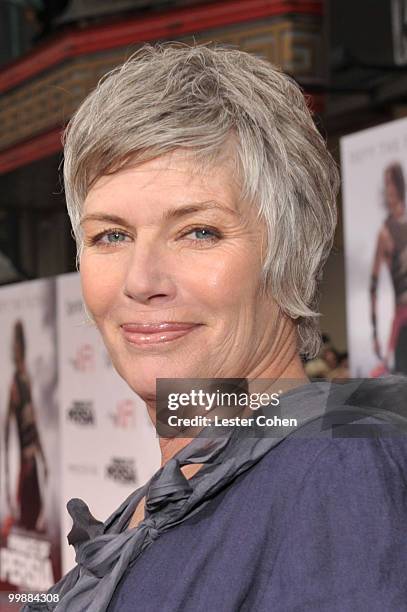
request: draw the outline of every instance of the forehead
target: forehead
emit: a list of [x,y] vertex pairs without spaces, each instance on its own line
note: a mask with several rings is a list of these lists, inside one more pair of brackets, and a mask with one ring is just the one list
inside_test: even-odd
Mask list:
[[225,155],[215,163],[201,163],[188,152],[177,150],[149,161],[134,165],[130,163],[116,173],[100,177],[89,191],[84,204],[84,212],[91,212],[104,206],[117,208],[137,205],[137,209],[148,207],[151,213],[155,210],[161,211],[167,207],[181,206],[192,201],[214,200],[236,210],[240,210],[242,206],[240,195],[240,188],[233,170],[233,160]]

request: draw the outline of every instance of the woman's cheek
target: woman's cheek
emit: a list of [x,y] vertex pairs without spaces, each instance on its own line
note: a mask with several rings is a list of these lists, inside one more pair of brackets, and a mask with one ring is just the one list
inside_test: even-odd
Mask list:
[[252,286],[258,272],[258,262],[248,255],[244,257],[240,257],[236,254],[229,253],[221,255],[219,253],[214,257],[210,259],[205,266],[201,266],[199,272],[194,275],[194,283],[196,290],[206,302],[215,301],[220,305],[222,304],[235,303],[242,299],[249,298],[249,295],[254,288]]
[[80,264],[80,273],[83,297],[86,305],[91,314],[96,318],[101,316],[107,312],[111,306],[113,301],[118,294],[117,279],[111,274],[110,267],[97,261],[97,259],[90,256],[82,256]]

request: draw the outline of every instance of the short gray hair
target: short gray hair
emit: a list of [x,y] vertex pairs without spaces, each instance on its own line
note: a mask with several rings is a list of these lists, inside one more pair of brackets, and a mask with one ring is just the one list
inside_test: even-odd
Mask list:
[[318,324],[318,287],[323,267],[332,245],[336,223],[336,197],[339,186],[338,169],[313,121],[302,91],[294,80],[267,61],[236,49],[207,45],[190,46],[179,43],[145,45],[124,63],[105,75],[71,118],[64,135],[64,178],[67,206],[78,248],[79,260],[82,246],[80,223],[83,203],[92,184],[103,175],[117,171],[130,161],[137,165],[179,148],[188,149],[201,160],[214,161],[232,137],[235,142],[235,168],[240,181],[242,198],[254,204],[258,216],[267,227],[268,242],[263,264],[263,288],[271,294],[281,310],[297,322],[299,351],[310,356],[315,355],[321,345]]

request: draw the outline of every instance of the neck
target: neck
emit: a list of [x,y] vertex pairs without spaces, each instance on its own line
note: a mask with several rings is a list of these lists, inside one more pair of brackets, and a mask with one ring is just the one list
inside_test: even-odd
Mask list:
[[[160,442],[161,460],[161,465],[165,465],[169,459],[170,459],[191,442],[191,438],[166,438],[160,437],[159,444]],[[193,468],[196,466],[184,466],[189,468]],[[197,469],[201,466],[197,464]]]
[[[177,437],[171,438],[167,438],[163,436],[159,436],[159,442],[161,454],[161,466],[165,465],[165,464],[183,448],[191,442],[191,438],[181,438]],[[146,404],[150,419],[156,428],[156,404],[155,400],[147,400]],[[184,466],[183,471],[187,468],[191,468],[195,466]]]
[[261,363],[256,369],[248,378],[255,380],[260,379],[269,379],[275,381],[282,379],[290,379],[295,387],[308,381],[297,348],[297,334],[296,329],[290,320],[286,319],[283,324],[281,336],[277,345],[271,349],[272,358]]

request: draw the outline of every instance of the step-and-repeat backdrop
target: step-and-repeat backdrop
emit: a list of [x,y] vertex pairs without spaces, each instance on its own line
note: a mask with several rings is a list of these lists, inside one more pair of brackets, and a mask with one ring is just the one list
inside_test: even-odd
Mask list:
[[144,484],[159,466],[160,455],[156,433],[148,417],[145,405],[116,373],[97,330],[87,317],[83,307],[78,273],[12,285],[0,288],[0,450],[0,589],[10,591],[44,591],[74,564],[74,550],[66,543],[72,522],[66,510],[66,502],[73,497],[84,498],[95,518],[103,520],[136,488]]

